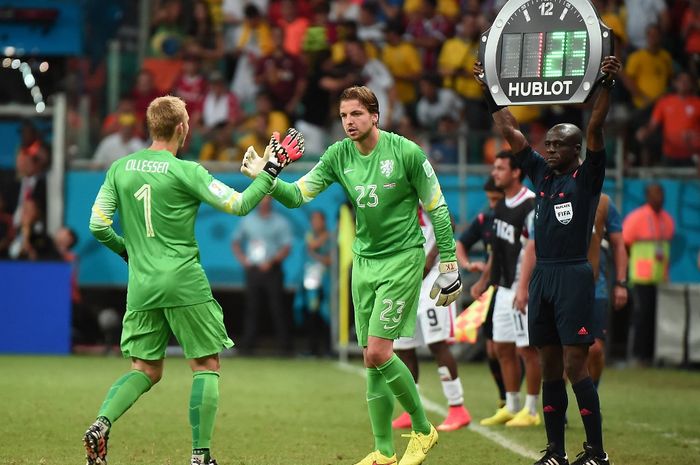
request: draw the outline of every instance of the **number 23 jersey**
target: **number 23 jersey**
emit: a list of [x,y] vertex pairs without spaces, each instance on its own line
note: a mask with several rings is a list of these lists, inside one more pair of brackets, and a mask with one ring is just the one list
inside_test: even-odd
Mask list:
[[[317,165],[306,175],[296,182],[305,201],[309,201],[333,182],[338,182],[354,205],[357,229],[353,252],[364,257],[376,257],[389,256],[399,251],[422,246],[424,240],[416,212],[419,199],[423,202],[424,208],[430,213],[442,207],[448,215],[444,198],[437,177],[425,155],[418,145],[401,136],[381,130],[378,143],[370,154],[364,155],[359,152],[352,141],[347,138],[334,144],[328,148]],[[441,247],[441,254],[445,252],[454,254],[454,239],[451,246]]]

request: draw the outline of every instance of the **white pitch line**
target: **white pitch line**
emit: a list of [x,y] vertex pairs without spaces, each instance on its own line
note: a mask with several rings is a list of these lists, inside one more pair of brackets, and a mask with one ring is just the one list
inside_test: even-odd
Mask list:
[[[467,429],[476,433],[497,444],[497,445],[523,457],[535,460],[539,459],[541,455],[534,451],[524,447],[514,442],[505,436],[495,431],[471,422]],[[421,395],[423,405],[426,410],[444,417],[447,415],[447,409],[443,406]],[[343,371],[361,376],[366,378],[366,372],[364,368],[357,367],[346,363],[338,363],[336,366]]]

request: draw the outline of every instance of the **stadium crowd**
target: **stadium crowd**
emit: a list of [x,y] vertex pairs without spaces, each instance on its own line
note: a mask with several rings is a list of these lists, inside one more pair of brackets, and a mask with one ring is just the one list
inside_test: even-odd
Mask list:
[[[448,0],[152,0],[147,55],[143,61],[123,71],[119,84],[121,97],[116,108],[105,108],[106,57],[102,56],[91,66],[74,63],[71,71],[91,96],[91,118],[102,123],[92,134],[95,144],[94,167],[105,168],[112,159],[105,155],[106,147],[119,154],[136,145],[144,146],[144,111],[151,98],[169,93],[184,98],[192,115],[192,133],[183,157],[202,160],[239,161],[249,144],[261,151],[270,132],[296,126],[306,135],[308,154],[320,155],[326,144],[342,135],[334,114],[340,90],[352,84],[365,84],[377,94],[382,110],[380,125],[418,142],[437,163],[457,163],[459,137],[467,137],[466,162],[490,164],[505,143],[494,134],[479,89],[470,72],[478,53],[478,37],[488,28],[504,1]],[[609,121],[606,145],[613,149],[616,137],[622,137],[625,166],[694,166],[700,151],[700,99],[696,96],[700,51],[700,1],[595,0],[603,21],[614,30],[616,54],[623,60],[622,83],[614,91],[614,107]],[[541,144],[546,128],[559,121],[582,122],[589,106],[516,106],[512,109],[537,148]],[[116,36],[123,41],[131,20],[138,21],[138,13],[125,14]]]

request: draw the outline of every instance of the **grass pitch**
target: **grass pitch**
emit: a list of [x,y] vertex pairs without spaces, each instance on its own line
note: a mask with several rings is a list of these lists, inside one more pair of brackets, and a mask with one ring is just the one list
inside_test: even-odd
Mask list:
[[[365,404],[364,381],[358,364],[343,367],[333,361],[253,359],[232,358],[222,360],[221,397],[212,450],[220,465],[352,465],[370,451],[373,445]],[[81,465],[85,462],[80,438],[92,421],[110,384],[128,368],[128,361],[116,358],[78,357],[0,357],[0,396],[4,405],[0,423],[0,465]],[[700,373],[669,370],[608,370],[600,387],[606,449],[616,465],[700,464],[700,426],[697,420],[700,413]],[[167,359],[164,378],[115,424],[110,436],[109,465],[187,465],[191,444],[188,420],[188,408],[191,374],[184,359]],[[521,429],[471,427],[457,432],[441,433],[439,443],[429,456],[425,465],[530,465],[546,443],[544,428]],[[485,365],[460,365],[460,374],[465,390],[465,401],[477,424],[479,419],[494,413],[496,394]],[[421,391],[428,400],[429,418],[438,425],[445,404],[434,363],[421,364]],[[573,394],[569,392],[567,443],[571,461],[580,450],[584,435]],[[399,457],[408,441],[397,432],[395,438]]]

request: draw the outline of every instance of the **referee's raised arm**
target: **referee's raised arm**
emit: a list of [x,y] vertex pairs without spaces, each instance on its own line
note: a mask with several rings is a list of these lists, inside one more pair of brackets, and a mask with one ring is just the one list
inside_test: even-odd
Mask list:
[[498,106],[494,101],[483,79],[484,74],[483,63],[476,61],[473,67],[473,73],[475,78],[481,85],[484,91],[484,98],[495,123],[504,139],[509,143],[512,153],[516,154],[520,152],[530,144],[520,130],[518,122],[506,106]]
[[615,78],[618,72],[621,68],[621,62],[616,56],[606,56],[601,63],[601,71],[607,76],[599,83],[600,89],[598,90],[587,129],[586,138],[586,142],[588,150],[595,151],[599,151],[604,148],[603,127],[609,110],[611,89],[615,84]]

